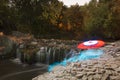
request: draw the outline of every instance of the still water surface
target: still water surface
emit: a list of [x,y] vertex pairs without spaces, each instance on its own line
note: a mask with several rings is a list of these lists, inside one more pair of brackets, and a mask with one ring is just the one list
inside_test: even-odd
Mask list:
[[5,61],[0,61],[0,80],[32,80],[32,78],[33,78],[41,74],[42,74],[47,71],[47,65],[41,64],[33,65],[19,64],[16,63],[10,60],[3,60]]

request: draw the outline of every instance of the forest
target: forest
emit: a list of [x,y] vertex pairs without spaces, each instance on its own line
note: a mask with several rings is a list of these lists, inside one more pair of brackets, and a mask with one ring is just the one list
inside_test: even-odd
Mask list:
[[0,32],[2,32],[7,35],[11,34],[13,30],[14,31],[18,31],[24,33],[29,33],[33,35],[37,38],[46,38],[65,39],[76,39],[78,40],[88,38],[99,38],[109,40],[107,39],[115,40],[119,40],[120,38],[120,0],[92,0],[87,4],[83,5],[85,6],[80,6],[77,4],[70,7],[65,6],[63,3],[57,0],[0,0]]

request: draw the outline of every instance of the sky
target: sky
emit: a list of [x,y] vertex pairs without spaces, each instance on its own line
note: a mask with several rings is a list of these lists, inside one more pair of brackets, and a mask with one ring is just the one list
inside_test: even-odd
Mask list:
[[85,3],[89,3],[90,0],[58,0],[61,1],[65,4],[63,5],[65,5],[69,7],[72,5],[75,5],[77,3],[80,5],[84,5]]

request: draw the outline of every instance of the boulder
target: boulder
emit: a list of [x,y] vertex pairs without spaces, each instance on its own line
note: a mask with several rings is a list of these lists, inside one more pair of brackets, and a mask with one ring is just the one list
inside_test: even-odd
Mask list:
[[16,49],[16,44],[13,42],[15,41],[13,41],[6,36],[4,35],[5,36],[0,36],[0,54],[1,56],[4,55],[8,57],[13,56],[16,51],[15,47]]

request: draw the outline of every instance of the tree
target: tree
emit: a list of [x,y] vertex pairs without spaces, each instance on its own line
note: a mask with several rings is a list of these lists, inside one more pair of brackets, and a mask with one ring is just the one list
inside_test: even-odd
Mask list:
[[73,5],[69,8],[65,7],[63,7],[62,11],[62,15],[60,28],[66,31],[72,36],[74,35],[74,39],[76,36],[76,39],[78,35],[80,38],[79,33],[81,36],[82,31],[83,21],[83,14],[79,5],[75,4],[77,5]]
[[39,36],[45,34],[43,35],[50,33],[51,33],[51,29],[53,31],[54,29],[54,31],[58,29],[54,26],[57,26],[57,21],[59,17],[59,16],[61,13],[61,9],[63,5],[62,3],[61,3],[57,0],[48,0],[50,1],[46,0],[12,0],[13,4],[15,5],[18,17],[18,21],[19,19],[17,26],[18,30],[32,33]]
[[[61,14],[61,10],[62,10],[63,3],[60,2],[56,0],[51,0],[49,1],[44,1],[41,5],[41,11],[39,15],[37,16],[36,16],[35,20],[36,18],[35,23],[36,21],[35,25],[37,23],[39,25],[36,25],[38,27],[34,28],[33,28],[35,32],[38,31],[37,34],[40,34],[38,35],[42,34],[46,35],[53,34],[54,34],[54,35],[58,33],[58,26],[57,28],[58,24],[58,21]],[[39,11],[38,9],[37,11]]]
[[15,30],[16,28],[15,29],[15,25],[14,22],[15,24],[13,17],[14,19],[14,12],[10,4],[9,0],[0,0],[0,31],[1,31],[7,34],[10,33],[11,30]]
[[108,5],[106,2],[105,4],[97,2],[96,0],[92,0],[88,5],[87,9],[88,7],[88,11],[86,12],[88,17],[85,18],[88,18],[83,20],[85,20],[84,24],[85,22],[84,27],[84,31],[88,33],[86,34],[91,37],[97,36],[98,37],[104,37],[104,31],[105,33],[104,27],[104,23],[106,20],[108,16],[109,10]]
[[109,7],[110,11],[108,15],[108,17],[105,22],[104,26],[106,31],[106,36],[107,38],[116,39],[120,39],[120,32],[119,34],[120,26],[119,28],[120,22],[119,24],[120,18],[120,1],[118,0],[113,0],[109,1]]

